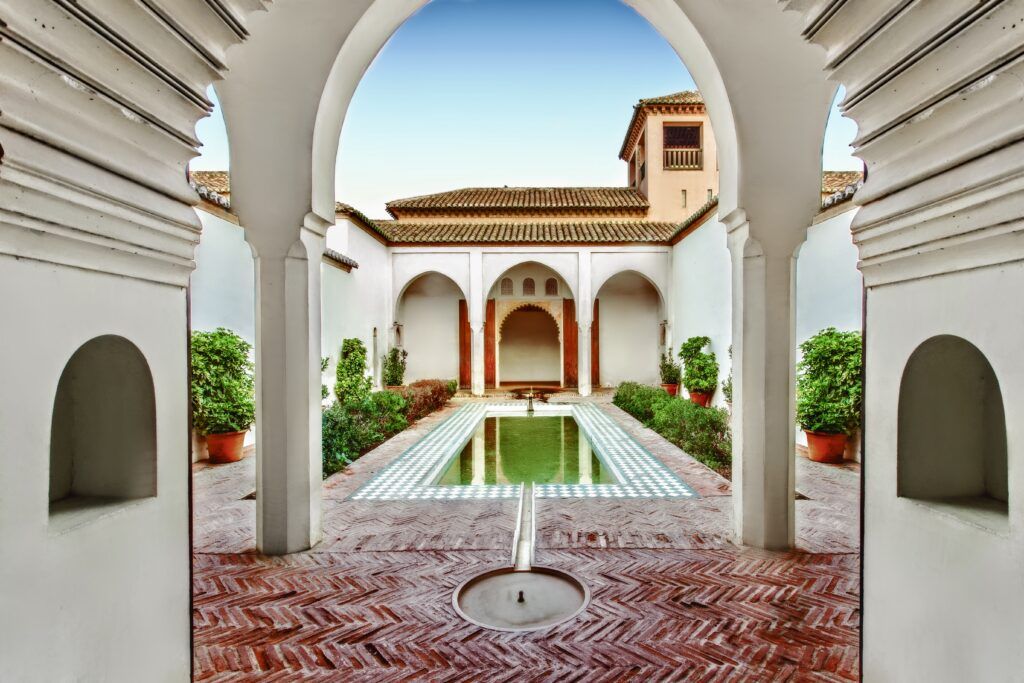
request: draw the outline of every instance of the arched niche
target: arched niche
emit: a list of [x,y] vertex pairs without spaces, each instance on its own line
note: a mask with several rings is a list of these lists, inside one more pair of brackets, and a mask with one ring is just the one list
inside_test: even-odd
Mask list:
[[120,336],[106,335],[89,340],[70,357],[59,379],[52,413],[50,451],[49,506],[51,518],[108,508],[112,503],[155,496],[157,492],[157,461],[155,393],[149,366],[140,350],[131,342]]
[[647,277],[634,271],[622,271],[606,279],[596,294],[592,322],[592,349],[596,352],[592,361],[592,381],[598,386],[612,386],[628,380],[655,385],[660,382],[659,356],[662,351],[662,322],[665,318],[665,306],[659,290]]
[[500,320],[498,339],[498,384],[508,385],[529,384],[560,385],[562,381],[562,348],[560,336],[560,324],[556,314],[546,306],[534,304],[522,304],[509,311]]
[[462,290],[451,278],[436,272],[429,272],[420,275],[410,281],[400,296],[396,308],[396,319],[401,325],[401,345],[409,353],[405,378],[406,382],[422,379],[451,379],[459,377],[460,344],[459,327],[460,306],[465,299]]
[[1006,517],[1008,504],[1007,442],[1004,408],[998,380],[989,362],[977,347],[960,337],[942,334],[925,341],[911,355],[904,370],[900,386],[898,414],[897,471],[898,496],[935,502],[971,520],[999,524],[999,516]]

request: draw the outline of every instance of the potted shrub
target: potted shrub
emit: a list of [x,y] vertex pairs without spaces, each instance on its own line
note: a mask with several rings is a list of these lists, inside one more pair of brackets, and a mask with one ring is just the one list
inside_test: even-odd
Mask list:
[[859,428],[861,416],[862,386],[862,355],[861,336],[859,332],[841,332],[830,326],[799,345],[802,356],[797,366],[797,422],[807,437],[810,460],[831,463],[841,462],[850,432]]
[[382,376],[385,387],[389,389],[396,389],[401,387],[404,383],[404,375],[407,363],[408,352],[393,346],[382,358]]
[[661,357],[660,365],[661,387],[671,396],[676,396],[678,391],[678,387],[681,377],[681,367],[672,360],[671,356],[667,353],[663,353]]
[[705,336],[698,336],[690,338],[681,345],[679,356],[683,360],[684,370],[682,382],[687,390],[691,401],[706,408],[711,401],[718,384],[719,365],[713,352],[709,351],[705,352],[704,348],[710,345],[710,338]]
[[191,383],[193,424],[198,434],[206,437],[210,461],[215,463],[232,462],[241,459],[245,435],[255,419],[253,364],[249,356],[252,346],[235,333],[225,328],[219,328],[211,332],[193,332],[191,339]]

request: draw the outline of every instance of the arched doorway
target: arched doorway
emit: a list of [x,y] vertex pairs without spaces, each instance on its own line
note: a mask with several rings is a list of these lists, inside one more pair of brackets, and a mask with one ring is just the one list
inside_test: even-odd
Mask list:
[[539,386],[562,386],[562,356],[558,323],[548,308],[537,305],[524,305],[512,311],[503,319],[498,334],[497,356],[498,360],[497,376],[499,385],[506,386],[528,385]]
[[401,330],[400,346],[408,353],[405,381],[410,382],[422,379],[454,379],[460,377],[460,309],[465,306],[464,295],[458,285],[447,276],[434,272],[419,275],[409,283],[398,299],[395,319]]
[[659,384],[659,356],[664,349],[662,335],[662,322],[665,318],[663,302],[658,291],[647,278],[633,271],[623,271],[609,278],[600,288],[595,298],[592,331],[592,379],[595,386],[615,386],[624,381],[631,381],[649,384]]

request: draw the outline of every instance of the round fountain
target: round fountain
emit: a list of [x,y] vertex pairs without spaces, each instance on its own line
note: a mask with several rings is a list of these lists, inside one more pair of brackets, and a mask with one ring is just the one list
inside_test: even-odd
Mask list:
[[528,631],[548,628],[574,618],[584,610],[589,602],[589,589],[583,582],[570,573],[548,567],[533,565],[534,532],[533,489],[532,484],[524,487],[521,494],[519,517],[514,544],[513,565],[488,571],[466,580],[454,592],[452,601],[455,611],[466,620],[485,628],[507,631]]

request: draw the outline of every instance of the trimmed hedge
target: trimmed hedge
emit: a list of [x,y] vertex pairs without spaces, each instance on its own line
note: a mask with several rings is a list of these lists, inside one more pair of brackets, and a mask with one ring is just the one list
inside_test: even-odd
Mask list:
[[680,397],[671,397],[662,389],[635,383],[627,382],[619,386],[613,399],[613,403],[679,447],[694,458],[711,468],[723,473],[731,468],[731,456],[732,438],[728,411],[718,408],[706,408]]
[[440,380],[418,380],[401,389],[400,393],[407,403],[406,417],[410,422],[414,422],[444,406],[454,394],[450,389],[452,383]]

